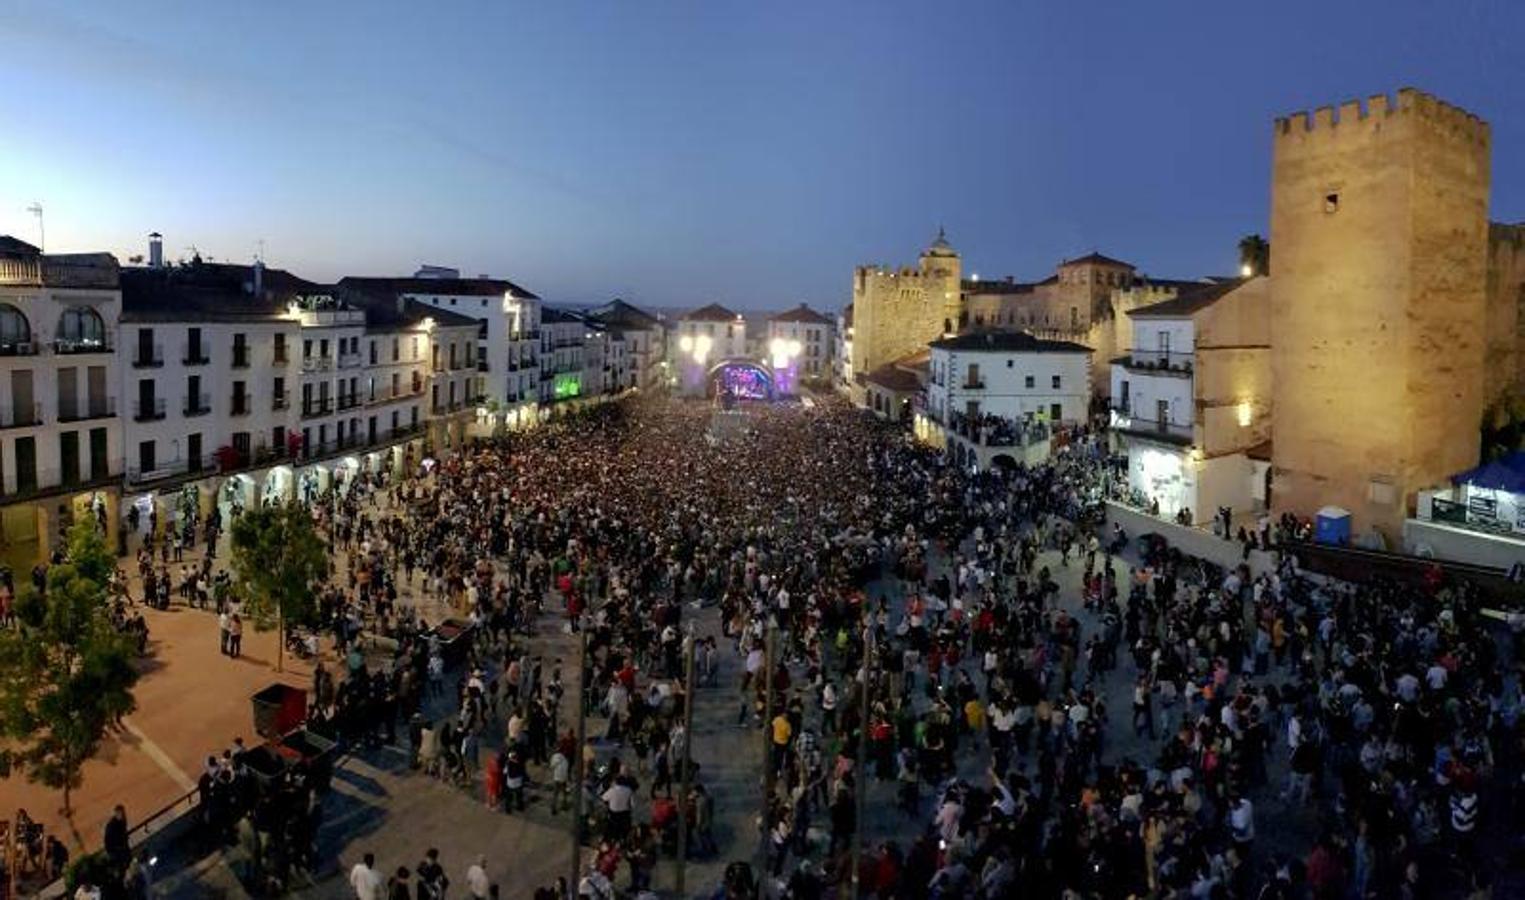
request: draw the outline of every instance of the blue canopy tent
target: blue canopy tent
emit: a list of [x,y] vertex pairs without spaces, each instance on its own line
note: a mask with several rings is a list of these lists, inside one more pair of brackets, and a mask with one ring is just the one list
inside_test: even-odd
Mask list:
[[[1466,485],[1470,487],[1503,491],[1514,494],[1525,494],[1525,452],[1516,452],[1505,458],[1489,462],[1452,477],[1454,483]],[[1515,458],[1518,465],[1510,465],[1511,458]]]

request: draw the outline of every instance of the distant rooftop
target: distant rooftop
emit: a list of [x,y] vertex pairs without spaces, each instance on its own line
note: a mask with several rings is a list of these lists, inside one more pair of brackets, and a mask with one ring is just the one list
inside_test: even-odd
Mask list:
[[1074,342],[1039,338],[1025,332],[989,331],[977,331],[929,342],[929,348],[941,350],[1004,352],[1053,353],[1091,353],[1090,348]]
[[[506,279],[445,277],[432,275],[405,277],[370,277],[348,276],[341,279],[339,284],[355,286],[360,289],[416,295],[498,297],[507,295],[523,299],[536,300],[540,299],[533,293]],[[440,272],[455,272],[437,267],[425,267]]]
[[1129,311],[1128,316],[1135,318],[1186,318],[1209,306],[1247,281],[1246,279],[1229,279],[1190,285],[1182,288],[1176,296],[1168,300]]
[[739,315],[716,302],[707,305],[683,314],[680,319],[688,321],[733,322]]
[[769,321],[778,322],[789,322],[811,324],[834,325],[833,321],[826,316],[812,309],[805,303],[801,302],[797,307],[771,316]]

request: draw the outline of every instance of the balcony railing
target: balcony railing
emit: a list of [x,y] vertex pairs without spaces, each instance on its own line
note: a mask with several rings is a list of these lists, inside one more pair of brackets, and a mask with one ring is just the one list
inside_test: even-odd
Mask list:
[[1148,437],[1152,436],[1166,439],[1173,443],[1190,442],[1194,436],[1194,430],[1192,424],[1182,424],[1159,418],[1130,415],[1126,404],[1112,407],[1112,428],[1118,431]]
[[341,368],[355,368],[363,365],[363,356],[359,353],[341,353],[338,358],[338,366]]
[[203,346],[192,347],[188,345],[184,350],[182,357],[182,364],[186,366],[195,366],[208,364],[210,360],[206,348]]
[[209,394],[203,393],[186,397],[183,409],[184,417],[190,417],[205,415],[211,411]]
[[1120,358],[1117,362],[1132,370],[1165,374],[1188,375],[1193,371],[1194,353],[1153,350],[1134,348],[1128,356]]
[[252,393],[245,391],[243,392],[236,392],[231,395],[230,414],[236,416],[246,415],[250,413],[252,409]]
[[36,343],[29,341],[9,341],[0,343],[0,356],[32,356],[38,352]]
[[304,403],[301,414],[303,418],[308,418],[325,415],[333,411],[332,399],[325,398],[320,400]]
[[490,366],[488,360],[479,360],[476,365],[476,368],[478,372],[486,373],[490,371]]
[[302,363],[302,371],[305,373],[330,371],[333,367],[333,357],[329,356],[308,356],[303,358]]
[[113,395],[109,397],[90,397],[82,410],[77,403],[69,406],[60,405],[58,421],[62,423],[83,421],[102,418],[112,417],[116,415],[116,399]]
[[163,397],[149,400],[138,400],[134,405],[134,420],[141,422],[159,420],[166,418],[166,402]]
[[162,345],[156,343],[150,347],[139,344],[135,348],[131,365],[135,368],[155,368],[164,366]]
[[98,353],[109,353],[114,351],[114,342],[108,334],[100,338],[85,339],[81,338],[60,338],[53,341],[53,349],[56,354],[63,355],[68,355]]
[[274,394],[272,397],[272,410],[284,410],[288,408],[289,402],[289,391]]
[[986,388],[986,383],[983,379],[969,380],[966,379],[959,387],[965,390],[982,390]]
[[356,408],[361,404],[357,395],[345,395],[341,394],[338,398],[337,409],[341,411]]
[[35,426],[42,424],[42,406],[39,402],[30,406],[0,408],[0,428],[14,428]]
[[979,445],[993,447],[1027,446],[1048,439],[1050,435],[1050,426],[1043,422],[1010,419],[992,415],[984,415],[972,418],[965,414],[954,412],[949,415],[947,427],[956,434]]

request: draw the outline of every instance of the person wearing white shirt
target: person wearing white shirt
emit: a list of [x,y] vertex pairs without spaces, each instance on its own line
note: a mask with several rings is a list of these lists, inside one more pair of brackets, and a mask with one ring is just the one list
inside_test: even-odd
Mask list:
[[374,854],[366,853],[362,862],[356,864],[352,869],[349,876],[349,882],[354,892],[356,900],[381,900],[382,895],[383,879],[379,871],[374,868],[375,862]]
[[470,896],[476,900],[485,900],[489,895],[490,881],[485,870],[485,856],[479,855],[476,860],[468,869],[465,880]]

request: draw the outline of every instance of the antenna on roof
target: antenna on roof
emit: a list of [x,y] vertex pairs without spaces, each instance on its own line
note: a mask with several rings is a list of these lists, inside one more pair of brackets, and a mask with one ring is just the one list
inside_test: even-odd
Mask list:
[[33,214],[37,219],[39,231],[39,250],[45,251],[45,233],[43,217],[43,208],[40,202],[34,202],[27,207],[27,211]]

